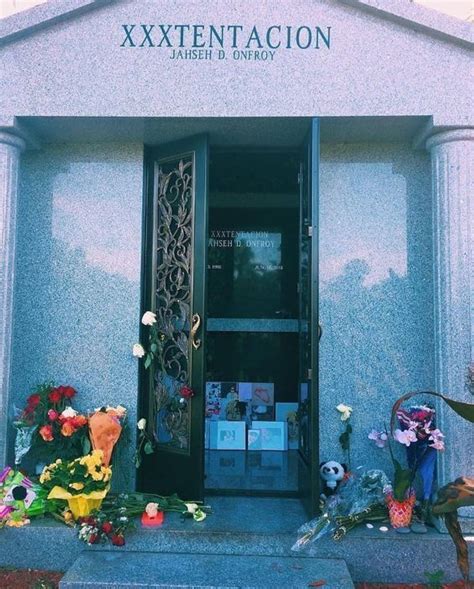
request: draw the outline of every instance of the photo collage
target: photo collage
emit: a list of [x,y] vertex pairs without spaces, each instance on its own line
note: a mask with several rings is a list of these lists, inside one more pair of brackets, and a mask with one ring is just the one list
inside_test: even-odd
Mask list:
[[299,434],[298,427],[298,403],[294,402],[275,403],[274,383],[222,382],[206,382],[206,413],[205,448],[220,450],[273,450],[282,451],[298,449]]

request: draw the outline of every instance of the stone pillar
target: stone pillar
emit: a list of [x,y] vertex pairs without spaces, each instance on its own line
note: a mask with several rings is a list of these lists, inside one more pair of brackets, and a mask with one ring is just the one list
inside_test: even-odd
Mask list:
[[10,372],[11,360],[12,331],[13,289],[14,285],[16,228],[16,214],[20,155],[25,146],[24,140],[10,132],[0,131],[0,255],[0,466],[7,464],[7,437],[9,417]]
[[[434,255],[434,297],[436,390],[460,401],[474,402],[468,383],[469,367],[473,357],[474,343],[473,333],[474,311],[474,250],[473,241],[474,221],[474,127],[437,132],[427,140],[426,148],[431,151],[432,173]],[[462,419],[442,402],[438,410],[438,426],[445,433],[446,450],[439,455],[439,467],[438,480],[441,485],[453,480],[462,474],[474,476],[474,454],[472,450],[474,437],[474,426]],[[470,518],[474,516],[472,509],[463,513]]]

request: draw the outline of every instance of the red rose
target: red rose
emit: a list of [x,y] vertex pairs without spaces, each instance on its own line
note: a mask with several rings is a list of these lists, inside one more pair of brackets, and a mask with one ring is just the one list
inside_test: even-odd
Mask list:
[[99,540],[99,535],[94,533],[90,535],[88,541],[89,544],[94,544],[98,542]]
[[29,396],[27,400],[28,405],[33,408],[37,407],[41,401],[41,399],[40,395],[37,394],[33,394]]
[[125,544],[125,540],[123,535],[119,534],[111,536],[111,540],[112,544],[116,546],[122,546]]
[[61,387],[62,389],[62,393],[67,399],[71,399],[72,398],[76,395],[76,392],[74,388],[69,386],[65,386],[67,387]]
[[61,401],[62,396],[61,391],[57,388],[54,389],[53,388],[48,397],[51,402],[53,403],[57,403]]
[[102,526],[102,531],[107,534],[111,533],[113,529],[113,527],[111,523],[109,522],[105,522]]
[[43,440],[47,442],[52,441],[54,436],[53,435],[52,426],[50,425],[46,425],[42,427],[41,427],[39,431],[39,433]]
[[179,392],[181,397],[185,399],[189,399],[194,396],[194,392],[192,388],[186,385],[183,385],[180,390]]
[[58,412],[53,409],[50,409],[47,413],[48,417],[50,421],[56,421],[59,415]]

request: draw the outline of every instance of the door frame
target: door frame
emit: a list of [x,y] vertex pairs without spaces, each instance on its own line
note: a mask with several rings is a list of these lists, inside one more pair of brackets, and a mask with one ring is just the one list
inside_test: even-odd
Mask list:
[[[141,253],[141,302],[140,317],[150,308],[153,280],[149,255],[154,243],[155,218],[154,209],[154,167],[153,154],[160,147],[144,145],[143,163],[142,242]],[[319,496],[319,381],[318,377],[319,369],[319,336],[318,332],[319,316],[319,271],[311,273],[311,310],[312,318],[311,333],[312,363],[313,367],[311,385],[313,402],[312,407],[313,420],[318,426],[312,437],[312,453],[311,484]],[[311,220],[313,228],[313,236],[311,243],[312,267],[315,263],[319,267],[319,179],[320,149],[319,118],[309,118],[310,132],[313,136],[311,155],[311,160],[317,164],[311,167],[311,190],[312,195],[311,208]],[[152,414],[150,401],[147,394],[150,384],[150,371],[144,369],[143,362],[139,362],[138,381],[138,399],[137,408],[139,417],[145,416],[148,420]],[[294,147],[266,146],[213,146],[213,150],[221,152],[256,151],[297,153],[298,149]],[[143,488],[145,473],[142,467],[137,473],[137,488]],[[202,338],[205,341],[207,310],[203,315]],[[208,238],[207,222],[199,236],[200,240]],[[145,340],[145,327],[140,323],[140,342]],[[204,476],[204,449],[202,459],[202,488],[205,489]],[[278,493],[279,496],[295,496],[294,492]],[[242,490],[239,495],[260,495],[263,493],[248,493]],[[204,280],[201,287],[205,293],[206,268],[204,268]],[[316,510],[313,501],[309,509],[314,514]],[[202,438],[204,438],[204,413],[202,419]],[[276,493],[268,492],[266,496],[275,496]],[[204,364],[206,359],[202,353]],[[183,124],[187,120],[183,118]]]

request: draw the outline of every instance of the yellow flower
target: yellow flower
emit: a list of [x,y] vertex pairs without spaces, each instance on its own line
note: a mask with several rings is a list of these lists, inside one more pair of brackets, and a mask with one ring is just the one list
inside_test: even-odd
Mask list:
[[84,488],[84,484],[80,482],[75,482],[77,483],[73,483],[69,484],[69,488],[70,487],[76,490],[81,490]]
[[112,469],[109,467],[105,467],[101,470],[104,474],[104,480],[107,481],[111,478],[112,474]]
[[63,512],[63,516],[66,523],[72,522],[74,519],[74,517],[71,511],[70,510],[66,510]]
[[51,480],[51,473],[45,468],[40,476],[39,480],[41,484],[44,484],[46,482]]
[[102,481],[104,477],[103,473],[102,472],[98,472],[94,470],[95,471],[90,472],[90,476],[96,481]]

